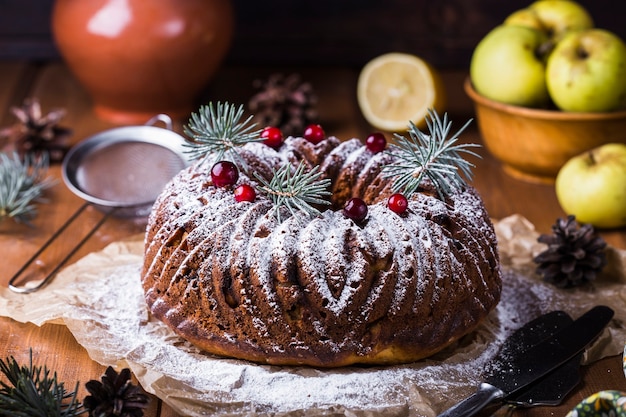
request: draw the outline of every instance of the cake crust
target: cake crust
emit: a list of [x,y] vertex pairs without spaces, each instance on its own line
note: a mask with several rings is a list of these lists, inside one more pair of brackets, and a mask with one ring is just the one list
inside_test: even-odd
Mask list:
[[[279,223],[273,214],[273,204],[261,195],[253,202],[236,203],[230,189],[213,187],[207,164],[199,161],[181,172],[167,186],[155,204],[147,226],[142,283],[150,312],[181,336],[209,353],[269,364],[332,367],[356,364],[393,364],[410,362],[432,355],[473,330],[498,303],[502,289],[495,233],[479,194],[469,185],[442,198],[427,181],[409,199],[409,209],[400,216],[387,208],[385,201],[392,194],[390,181],[382,173],[382,167],[393,162],[393,154],[371,152],[356,139],[342,142],[331,136],[316,146],[301,138],[288,138],[278,151],[259,143],[246,144],[240,153],[250,168],[267,177],[281,164],[317,166],[331,182],[332,205],[319,216],[304,221],[284,210]],[[358,196],[368,204],[367,220],[357,223],[345,217],[340,209],[348,198]],[[238,183],[255,184],[256,180],[242,173]]]

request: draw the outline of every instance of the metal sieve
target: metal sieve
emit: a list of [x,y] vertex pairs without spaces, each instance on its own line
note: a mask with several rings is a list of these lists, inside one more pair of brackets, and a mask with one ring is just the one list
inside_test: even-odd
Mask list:
[[[184,138],[172,130],[172,121],[167,115],[157,115],[144,125],[114,128],[99,133],[84,140],[70,150],[65,157],[62,164],[62,175],[64,183],[74,193],[86,201],[22,267],[9,281],[9,288],[15,292],[24,293],[34,292],[48,284],[61,267],[67,262],[110,216],[129,217],[143,217],[148,215],[154,202],[170,179],[188,165],[188,161],[183,151]],[[36,286],[18,286],[14,284],[26,269],[42,254],[44,250],[66,230],[80,215],[86,208],[93,205],[104,213],[103,217],[55,268]],[[154,125],[159,122],[165,123],[165,129]]]

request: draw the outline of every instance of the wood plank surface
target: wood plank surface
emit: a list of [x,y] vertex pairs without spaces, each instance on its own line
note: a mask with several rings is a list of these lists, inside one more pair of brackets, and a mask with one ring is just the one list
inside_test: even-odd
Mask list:
[[[1,62],[0,67],[0,120],[3,127],[14,122],[9,107],[21,104],[26,97],[37,97],[46,112],[54,108],[65,108],[68,112],[61,124],[73,128],[72,142],[77,143],[90,135],[115,126],[97,118],[92,112],[90,99],[61,62],[34,64],[20,62]],[[35,361],[57,371],[60,379],[70,385],[81,380],[79,397],[86,395],[82,384],[90,379],[99,378],[104,368],[92,361],[66,328],[60,325],[48,324],[41,327],[18,323],[8,318],[0,318],[0,357],[13,356],[20,361],[27,361],[29,346],[34,348]],[[555,219],[564,215],[558,204],[553,186],[522,182],[503,174],[497,161],[482,148],[483,159],[477,163],[475,185],[483,197],[489,213],[495,220],[516,213],[524,215],[542,232],[548,232]],[[84,203],[62,184],[60,165],[54,165],[49,172],[58,182],[48,195],[49,203],[40,205],[40,212],[31,227],[7,222],[0,223],[0,251],[4,260],[0,284],[5,285],[22,264]],[[319,98],[320,119],[327,132],[343,139],[366,136],[371,130],[360,114],[355,95],[358,71],[343,67],[281,68],[281,72],[297,72],[312,83]],[[521,416],[562,416],[585,396],[602,389],[618,389],[626,391],[626,384],[620,358],[616,356],[598,362],[584,369],[584,382],[563,406],[555,408],[542,407],[514,413]],[[220,71],[199,102],[223,100],[245,104],[253,91],[252,82],[276,71],[271,67],[227,66]],[[113,218],[105,224],[70,262],[120,239],[144,232],[145,221]],[[84,217],[73,228],[70,235],[58,241],[40,259],[32,273],[39,277],[69,250],[78,237],[88,232],[102,214],[96,209],[88,209]],[[461,88],[466,72],[457,71],[443,73],[449,97],[448,113],[458,128],[473,115],[473,107]],[[626,230],[601,232],[607,243],[626,250]],[[155,400],[146,416],[171,417],[177,416],[167,405]],[[477,127],[474,122],[464,136],[466,141],[481,142]],[[175,122],[175,131],[182,132],[183,119]]]

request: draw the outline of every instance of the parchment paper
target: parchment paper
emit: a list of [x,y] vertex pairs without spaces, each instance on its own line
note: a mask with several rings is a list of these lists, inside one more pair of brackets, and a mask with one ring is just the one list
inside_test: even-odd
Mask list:
[[350,367],[328,370],[299,367],[262,366],[243,361],[220,358],[204,354],[175,335],[163,324],[151,318],[146,309],[139,277],[143,254],[143,235],[112,244],[64,269],[47,288],[32,294],[16,294],[7,289],[0,290],[0,315],[39,325],[49,322],[67,326],[93,359],[102,364],[131,368],[144,389],[156,395],[182,415],[197,416],[301,416],[433,416],[472,393],[480,381],[480,373],[507,336],[526,322],[545,312],[561,309],[576,317],[599,303],[615,309],[615,318],[599,340],[588,350],[584,361],[588,363],[606,356],[621,354],[626,340],[626,252],[608,248],[609,265],[593,285],[571,290],[562,290],[545,283],[534,272],[532,256],[546,248],[536,241],[538,234],[527,220],[517,215],[495,222],[504,275],[502,301],[479,329],[433,357],[409,365],[381,367]]

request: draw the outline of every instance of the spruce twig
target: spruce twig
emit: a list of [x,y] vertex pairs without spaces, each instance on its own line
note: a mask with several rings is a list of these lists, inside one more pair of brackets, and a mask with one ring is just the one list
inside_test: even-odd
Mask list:
[[0,371],[6,376],[8,383],[0,381],[0,417],[73,417],[84,413],[81,403],[77,399],[78,382],[73,392],[66,391],[63,383],[58,381],[56,371],[52,376],[47,367],[37,367],[33,365],[31,349],[29,366],[20,366],[14,357],[7,358],[6,361],[0,360]]
[[218,102],[215,107],[212,102],[200,108],[198,113],[193,113],[187,126],[184,126],[184,132],[192,139],[184,145],[189,148],[187,152],[192,159],[214,158],[208,163],[212,164],[221,160],[228,160],[247,170],[246,163],[237,152],[236,148],[251,142],[255,142],[264,140],[260,137],[260,130],[254,130],[257,124],[251,123],[252,115],[242,122],[244,110],[243,106],[237,107],[231,104]]
[[43,192],[53,185],[53,181],[44,178],[48,168],[49,164],[46,154],[35,157],[28,153],[22,160],[16,152],[10,156],[5,153],[0,153],[0,221],[6,218],[11,218],[16,221],[27,223],[37,215],[36,203],[42,201]]
[[306,216],[315,216],[321,214],[312,204],[330,205],[329,201],[323,198],[331,194],[328,190],[330,183],[330,179],[319,179],[321,173],[318,166],[307,172],[305,170],[305,164],[301,162],[293,172],[290,164],[285,164],[273,173],[273,178],[269,182],[254,172],[255,177],[261,183],[260,190],[267,194],[269,198],[274,204],[274,214],[279,222],[281,221],[280,216],[280,207],[285,206],[294,217],[298,213],[302,213]]
[[442,120],[435,111],[430,111],[426,119],[428,134],[422,132],[411,121],[408,132],[409,138],[396,133],[397,144],[389,147],[388,151],[401,160],[399,163],[384,167],[385,176],[389,178],[394,177],[393,192],[402,192],[407,198],[417,191],[423,179],[428,178],[433,184],[442,199],[448,194],[463,187],[465,183],[463,177],[471,181],[472,175],[471,168],[475,166],[463,158],[461,154],[468,154],[481,158],[469,148],[481,146],[477,144],[458,144],[459,134],[471,123],[471,119],[449,139],[451,124],[445,113]]

